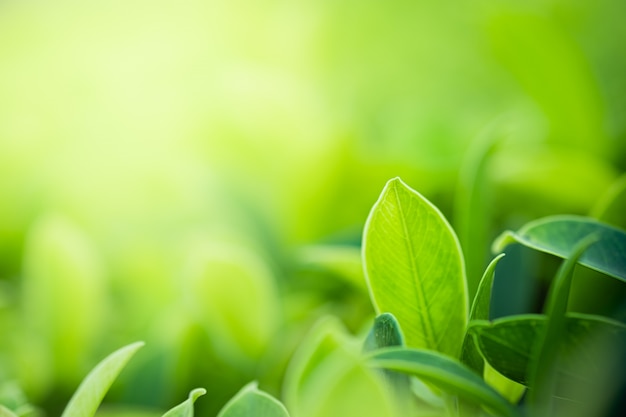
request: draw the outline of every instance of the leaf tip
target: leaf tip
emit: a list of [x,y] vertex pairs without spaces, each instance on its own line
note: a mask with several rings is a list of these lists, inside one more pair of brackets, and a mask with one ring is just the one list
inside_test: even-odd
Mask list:
[[517,241],[516,237],[517,235],[512,231],[508,230],[505,231],[496,238],[493,243],[491,249],[494,254],[500,253],[504,251],[504,250],[508,245]]
[[207,393],[206,389],[202,388],[194,388],[189,394],[189,399],[193,402],[195,402],[199,397],[204,395]]

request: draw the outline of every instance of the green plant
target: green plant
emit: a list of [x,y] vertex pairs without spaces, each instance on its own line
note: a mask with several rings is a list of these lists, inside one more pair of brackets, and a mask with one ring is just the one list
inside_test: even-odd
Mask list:
[[[602,315],[569,311],[568,303],[575,270],[581,265],[620,281],[626,281],[626,232],[589,218],[573,216],[555,216],[533,221],[515,232],[505,231],[492,245],[496,256],[489,262],[470,304],[463,254],[457,237],[440,210],[396,177],[387,183],[367,220],[363,234],[362,259],[366,285],[377,315],[372,326],[362,335],[352,336],[332,315],[319,321],[300,344],[289,364],[283,386],[283,398],[287,407],[266,392],[258,390],[256,381],[248,384],[223,407],[217,417],[307,417],[353,415],[398,416],[479,416],[486,415],[539,417],[553,415],[600,416],[609,413],[625,380],[614,368],[626,366],[623,355],[626,344],[626,324]],[[524,314],[492,319],[490,303],[496,271],[509,245],[518,245],[564,259],[549,287],[542,314]],[[92,417],[118,374],[143,343],[138,342],[117,350],[97,365],[78,387],[61,417]],[[307,251],[307,259],[348,275],[347,280],[355,282],[354,263],[359,261],[349,249],[330,253],[320,249]],[[190,391],[188,399],[165,413],[163,417],[193,417],[195,400],[207,391],[200,388]],[[0,406],[0,417],[22,417],[34,409],[20,401],[8,407]]]

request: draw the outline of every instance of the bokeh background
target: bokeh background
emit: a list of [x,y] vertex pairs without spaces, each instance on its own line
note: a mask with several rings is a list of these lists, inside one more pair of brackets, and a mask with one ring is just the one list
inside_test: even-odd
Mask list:
[[[12,384],[51,416],[60,410],[84,374],[105,354],[136,339],[149,342],[110,394],[113,401],[149,409],[165,409],[183,399],[193,386],[207,386],[211,399],[198,402],[202,415],[211,415],[246,382],[258,378],[262,388],[280,397],[283,372],[295,347],[316,319],[327,314],[337,315],[354,334],[362,331],[373,315],[358,263],[361,232],[366,216],[387,179],[398,176],[441,208],[458,232],[465,251],[471,291],[489,259],[489,242],[505,228],[515,228],[534,218],[555,213],[590,214],[626,170],[626,4],[623,0],[533,1],[216,0],[144,1],[3,0],[0,4],[0,383]],[[625,220],[617,213],[613,222],[624,227]]]

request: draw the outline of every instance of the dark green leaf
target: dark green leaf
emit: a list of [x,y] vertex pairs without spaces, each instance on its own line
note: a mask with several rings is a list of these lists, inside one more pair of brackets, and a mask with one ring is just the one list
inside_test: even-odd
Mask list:
[[528,398],[528,403],[532,406],[548,407],[544,411],[549,412],[549,404],[554,391],[554,386],[556,382],[556,374],[553,368],[559,356],[562,338],[565,331],[565,316],[574,269],[581,256],[597,241],[597,236],[592,234],[580,241],[576,246],[572,255],[562,263],[551,285],[546,301],[544,312],[547,317],[547,325],[539,332],[529,367],[529,381],[531,389]]
[[[470,332],[476,335],[476,339],[479,347],[486,360],[500,373],[517,382],[528,385],[528,368],[534,345],[540,332],[545,329],[547,318],[542,315],[517,315],[496,320],[491,323],[484,321],[471,323]],[[593,337],[603,336],[610,340],[612,344],[618,344],[626,338],[626,326],[620,323],[597,316],[569,313],[566,318],[562,344],[565,356],[584,348],[585,342]],[[572,376],[577,374],[576,364],[566,360],[559,363],[558,373]],[[592,362],[596,358],[590,357]]]
[[572,255],[577,244],[584,238],[592,233],[598,235],[599,241],[592,246],[581,256],[578,263],[626,282],[626,232],[589,218],[578,216],[566,216],[562,215],[543,218],[529,223],[516,232],[507,231],[495,240],[493,248],[494,252],[501,252],[508,244],[516,242],[528,247],[566,259]]

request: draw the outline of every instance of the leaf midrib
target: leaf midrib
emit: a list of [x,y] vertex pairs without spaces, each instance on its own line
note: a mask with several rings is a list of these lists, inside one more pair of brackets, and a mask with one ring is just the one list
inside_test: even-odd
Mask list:
[[418,310],[418,316],[424,330],[429,347],[439,350],[439,346],[434,337],[433,324],[430,315],[422,313],[427,303],[426,302],[424,292],[425,292],[421,282],[418,282],[417,268],[415,256],[411,242],[411,238],[405,221],[404,212],[397,188],[395,184],[393,190],[398,209],[400,213],[400,219],[405,237],[405,244],[409,253],[411,270],[410,274],[413,287],[418,297],[420,303],[423,308]]

